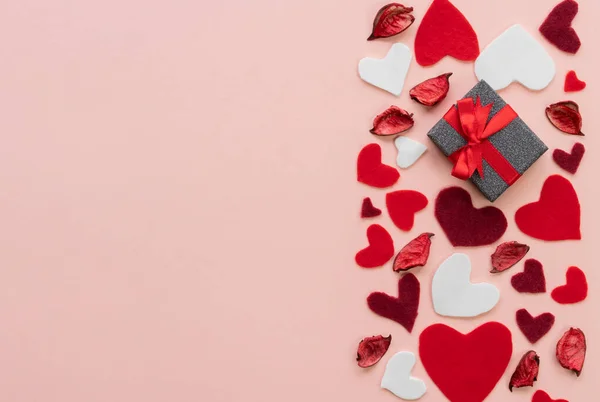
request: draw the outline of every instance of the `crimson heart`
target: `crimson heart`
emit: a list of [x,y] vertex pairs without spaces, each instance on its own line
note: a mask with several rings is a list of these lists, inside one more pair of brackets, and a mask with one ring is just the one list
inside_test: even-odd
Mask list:
[[470,194],[465,190],[459,187],[451,187],[441,191],[436,200],[435,215],[442,228],[446,234],[449,240],[455,247],[460,246],[479,246],[492,244],[500,238],[506,230],[507,226],[507,221],[503,213],[500,209],[490,206],[479,209],[473,207]]
[[382,153],[381,152],[381,148],[377,143],[372,143],[365,146],[359,153],[357,161],[357,179],[358,181],[371,186],[379,188],[384,188],[389,187],[396,183],[400,176],[398,170],[393,167],[386,165],[381,162]]
[[561,304],[570,304],[582,301],[587,297],[588,290],[588,286],[585,274],[582,270],[577,267],[571,267],[567,270],[566,279],[567,283],[554,289],[551,294],[552,298],[557,302]]
[[385,228],[377,224],[373,224],[367,228],[367,237],[369,242],[369,246],[359,251],[355,256],[355,260],[358,265],[364,268],[372,268],[382,266],[394,256],[394,245],[391,237]]
[[428,205],[428,201],[426,197],[419,192],[410,190],[401,190],[386,194],[386,205],[390,216],[394,224],[403,231],[409,231],[414,226],[414,217],[415,213],[420,211]]
[[450,402],[482,402],[494,388],[508,366],[512,352],[512,342],[510,329],[498,322],[487,322],[466,335],[444,324],[434,324],[425,329],[420,335],[419,352],[422,363],[431,379]]
[[375,217],[381,215],[382,211],[374,206],[370,198],[366,196],[363,200],[363,201],[361,209],[361,218],[366,218]]
[[559,175],[552,175],[546,179],[542,189],[539,201],[524,206],[517,210],[515,217],[516,223],[522,232],[537,239],[550,241],[567,240],[581,240],[580,225],[580,204],[575,190],[570,182],[565,178]]
[[558,166],[570,173],[575,174],[577,171],[585,152],[585,148],[583,144],[577,142],[572,148],[571,153],[567,153],[567,152],[560,149],[555,149],[553,153],[553,159]]
[[526,260],[523,272],[515,274],[511,279],[511,283],[514,289],[521,293],[546,293],[546,282],[542,264],[538,261],[534,259]]
[[577,92],[583,90],[586,86],[586,82],[579,80],[575,71],[571,70],[567,73],[565,78],[564,89],[565,92]]
[[545,391],[541,390],[537,390],[533,396],[532,401],[530,402],[570,402],[564,399],[552,399]]
[[547,312],[534,317],[525,309],[521,309],[516,312],[516,318],[517,324],[522,332],[529,341],[534,344],[546,334],[547,334],[554,324],[555,320],[555,316],[552,314]]
[[572,27],[572,22],[578,12],[578,3],[573,0],[564,0],[553,9],[540,27],[539,30],[546,39],[560,49],[569,53],[576,53],[579,49],[581,45],[580,39],[575,31]]
[[398,283],[398,297],[393,297],[381,292],[373,292],[368,296],[367,301],[369,308],[375,313],[381,316],[392,320],[400,324],[407,329],[409,333],[412,331],[418,312],[420,293],[420,284],[417,278],[411,272],[401,277]]

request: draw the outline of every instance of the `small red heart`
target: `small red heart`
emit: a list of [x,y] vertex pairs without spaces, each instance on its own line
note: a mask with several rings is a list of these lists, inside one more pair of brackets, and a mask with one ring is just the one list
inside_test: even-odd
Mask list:
[[401,190],[386,194],[386,205],[390,216],[394,224],[400,229],[404,231],[409,231],[414,225],[414,214],[424,209],[428,204],[427,198],[419,192],[411,190]]
[[558,287],[553,290],[551,294],[552,298],[557,302],[561,304],[570,304],[577,303],[584,300],[587,296],[588,290],[588,286],[585,274],[582,270],[577,267],[573,266],[567,270],[566,277],[566,284]]
[[546,293],[546,282],[542,264],[538,261],[534,259],[526,260],[523,272],[515,274],[511,279],[511,283],[514,289],[521,293]]
[[580,225],[580,204],[575,190],[570,182],[565,178],[559,175],[553,175],[548,177],[543,185],[539,201],[525,205],[518,209],[515,215],[516,224],[522,232],[537,239],[550,241],[567,240],[581,240]]
[[572,148],[571,153],[567,153],[567,152],[560,149],[555,149],[553,153],[553,159],[558,166],[567,171],[573,174],[577,173],[578,168],[583,157],[585,152],[585,148],[583,144],[577,142]]
[[564,89],[565,92],[577,92],[583,90],[586,86],[586,82],[579,80],[577,76],[575,71],[571,70],[567,74],[565,78]]
[[488,396],[504,373],[510,361],[512,350],[512,342],[510,329],[498,322],[487,322],[465,335],[443,324],[435,324],[428,327],[421,333],[419,341],[419,352],[421,360],[429,376],[450,402],[481,402]]
[[507,227],[507,221],[503,213],[500,209],[490,206],[479,209],[474,208],[472,202],[470,194],[465,190],[459,187],[451,187],[441,191],[436,200],[435,215],[442,228],[446,234],[449,240],[455,247],[462,246],[478,246],[491,244],[498,240],[504,233]]
[[580,39],[575,31],[572,27],[572,22],[578,12],[578,3],[573,0],[564,0],[553,9],[540,27],[539,30],[546,39],[561,50],[573,54],[577,52],[581,45]]
[[532,401],[533,402],[570,402],[564,399],[552,399],[545,391],[541,390],[537,390],[533,396]]
[[525,309],[521,309],[516,312],[516,317],[517,325],[528,340],[533,344],[547,334],[554,324],[555,320],[555,316],[552,314],[547,312],[534,317]]
[[382,211],[374,206],[370,198],[366,196],[363,200],[363,201],[361,209],[361,218],[366,218],[375,217],[381,215]]
[[408,273],[400,278],[398,285],[398,297],[393,297],[381,292],[373,292],[368,296],[367,301],[369,308],[375,313],[381,316],[392,320],[400,324],[407,329],[409,333],[412,331],[418,312],[420,293],[420,284],[417,278],[412,273]]
[[373,224],[367,228],[367,237],[369,242],[369,246],[359,251],[355,256],[355,260],[358,265],[364,268],[372,268],[382,266],[394,256],[394,246],[393,241],[386,229],[379,225]]
[[379,188],[384,188],[389,187],[395,184],[401,175],[396,168],[386,165],[381,162],[382,153],[381,152],[381,148],[377,143],[372,143],[365,146],[359,153],[357,163],[357,179],[358,181],[371,186]]

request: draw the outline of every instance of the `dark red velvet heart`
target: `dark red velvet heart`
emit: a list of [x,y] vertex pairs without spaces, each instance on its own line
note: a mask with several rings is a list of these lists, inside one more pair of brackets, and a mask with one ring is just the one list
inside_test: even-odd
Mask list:
[[382,153],[381,152],[381,148],[377,143],[372,143],[365,146],[359,153],[357,163],[357,179],[358,181],[371,186],[379,188],[384,188],[392,186],[398,181],[400,174],[396,168],[386,165],[381,162]]
[[540,27],[539,30],[546,39],[561,50],[570,53],[576,53],[579,49],[581,45],[580,39],[571,25],[573,20],[578,12],[578,3],[573,0],[564,0],[553,9]]
[[585,148],[583,144],[577,142],[572,148],[571,153],[567,153],[567,152],[560,149],[555,149],[553,153],[553,159],[558,166],[570,173],[575,174],[577,171],[585,152]]
[[386,205],[390,216],[394,224],[400,229],[404,231],[409,231],[414,225],[414,214],[424,209],[428,204],[427,198],[419,192],[411,190],[401,190],[386,194]]
[[582,301],[587,297],[588,291],[588,286],[585,274],[580,268],[572,266],[568,269],[566,275],[566,284],[558,287],[553,290],[551,294],[552,298],[557,302],[561,304],[570,304]]
[[517,324],[522,332],[529,341],[534,344],[546,334],[547,334],[554,324],[555,320],[555,316],[552,314],[547,312],[534,317],[524,308],[516,311],[516,318]]
[[382,266],[394,256],[394,245],[391,237],[385,228],[377,224],[373,224],[367,228],[367,237],[369,242],[369,246],[359,251],[355,256],[355,260],[358,265],[364,268],[373,268]]
[[577,92],[583,90],[586,86],[586,82],[579,80],[575,71],[571,70],[567,73],[565,78],[564,89],[565,92]]
[[369,308],[375,313],[381,316],[392,320],[400,324],[407,329],[409,333],[412,331],[418,312],[420,293],[420,284],[417,278],[411,272],[401,277],[398,283],[398,297],[393,297],[381,292],[373,292],[368,296],[367,301]]
[[368,218],[375,217],[381,215],[382,211],[374,206],[370,198],[366,196],[363,200],[363,201],[361,209],[361,218]]
[[537,390],[533,396],[532,401],[530,402],[570,402],[564,399],[552,399],[545,391],[541,390]]
[[526,260],[523,272],[515,274],[511,279],[511,283],[514,289],[521,293],[546,293],[546,282],[542,264],[538,261],[534,259]]

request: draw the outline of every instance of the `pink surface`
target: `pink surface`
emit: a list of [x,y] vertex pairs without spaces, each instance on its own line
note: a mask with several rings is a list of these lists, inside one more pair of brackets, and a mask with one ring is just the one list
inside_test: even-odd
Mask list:
[[[522,23],[546,48],[557,62],[557,77],[548,89],[534,94],[515,84],[500,93],[551,148],[569,149],[579,139],[589,149],[573,182],[582,203],[582,241],[546,244],[526,237],[517,230],[513,217],[517,207],[537,199],[543,180],[552,173],[564,174],[548,153],[496,203],[510,219],[504,240],[519,240],[533,246],[528,256],[543,262],[549,290],[563,283],[565,268],[576,264],[586,272],[590,287],[589,298],[579,305],[558,305],[545,295],[519,295],[511,288],[509,272],[491,278],[503,293],[499,304],[491,313],[475,319],[446,319],[433,314],[429,283],[435,269],[453,250],[434,218],[432,203],[418,215],[412,232],[401,233],[385,214],[373,220],[359,220],[360,201],[368,195],[378,207],[384,205],[385,192],[355,182],[355,159],[361,147],[374,140],[384,145],[384,163],[394,164],[395,146],[369,135],[372,118],[393,103],[415,112],[416,126],[406,135],[431,147],[392,189],[418,189],[431,200],[443,186],[464,184],[450,176],[450,165],[426,138],[426,132],[456,100],[476,83],[472,65],[446,59],[429,69],[412,64],[404,93],[398,99],[361,81],[356,72],[360,57],[384,55],[392,42],[403,40],[410,48],[428,1],[414,0],[416,24],[397,38],[367,42],[373,16],[384,3],[372,0],[353,2],[338,0],[120,1],[18,0],[0,5],[0,315],[0,400],[10,402],[164,402],[395,401],[395,396],[378,388],[387,359],[399,350],[417,351],[418,334],[430,324],[441,321],[465,332],[488,320],[501,320],[513,331],[514,353],[509,368],[487,402],[529,401],[534,389],[507,390],[508,380],[520,356],[531,347],[514,322],[515,310],[525,307],[534,315],[549,311],[556,315],[556,325],[534,346],[542,360],[537,388],[572,402],[591,400],[600,366],[600,325],[596,319],[600,292],[600,276],[595,255],[599,234],[597,176],[600,166],[597,114],[600,59],[597,50],[598,1],[581,0],[575,26],[583,44],[576,56],[563,53],[542,39],[537,29],[557,0],[454,1],[471,22],[483,47],[512,23]],[[370,223],[383,223],[399,247],[425,230],[435,232],[429,265],[417,272],[422,284],[421,309],[412,334],[369,311],[365,300],[370,291],[394,292],[398,280],[390,265],[378,270],[359,269],[353,261],[355,252],[366,245],[365,230]],[[576,378],[554,362],[553,345],[570,325],[584,329],[590,349],[581,378]],[[579,102],[584,118],[584,139],[558,133],[545,119],[544,106],[566,98]],[[452,70],[450,95],[431,111],[409,100],[408,89],[421,80]],[[381,363],[367,370],[356,367],[356,346],[363,336],[392,333],[391,349]],[[466,250],[472,259],[474,281],[487,280],[493,246]],[[564,74],[572,68],[589,84],[583,92],[565,95],[562,91]],[[444,400],[418,361],[413,374],[424,379],[429,388],[423,402]],[[468,185],[477,207],[488,204]]]

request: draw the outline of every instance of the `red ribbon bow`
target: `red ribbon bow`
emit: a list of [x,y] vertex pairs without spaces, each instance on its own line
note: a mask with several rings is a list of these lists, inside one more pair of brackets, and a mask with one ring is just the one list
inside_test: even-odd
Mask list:
[[452,175],[463,180],[467,180],[477,171],[482,178],[484,177],[483,166],[484,159],[508,185],[511,185],[521,176],[499,151],[493,145],[488,138],[508,126],[518,115],[509,105],[505,106],[488,121],[489,114],[492,108],[493,104],[482,106],[479,96],[474,103],[472,97],[459,100],[456,107],[452,106],[443,118],[467,141],[467,144],[451,154],[449,158],[454,164]]

